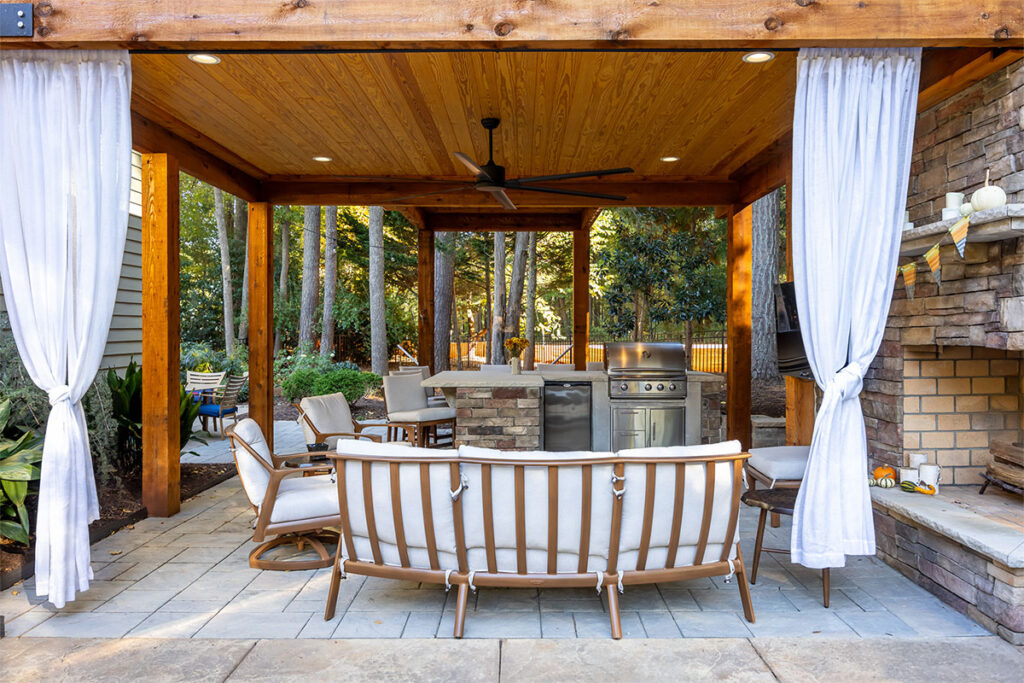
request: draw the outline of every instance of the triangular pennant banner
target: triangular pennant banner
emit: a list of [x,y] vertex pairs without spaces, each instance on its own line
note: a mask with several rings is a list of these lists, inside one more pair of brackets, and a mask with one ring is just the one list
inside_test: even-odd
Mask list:
[[949,231],[960,257],[963,259],[964,255],[969,223],[969,217],[964,217],[952,226]]
[[916,281],[916,277],[917,269],[916,264],[912,262],[899,267],[899,272],[903,277],[908,299],[914,299],[914,289]]
[[940,244],[935,244],[932,248],[927,251],[924,255],[935,280],[937,286],[941,286],[940,275],[940,269],[941,265],[940,260]]

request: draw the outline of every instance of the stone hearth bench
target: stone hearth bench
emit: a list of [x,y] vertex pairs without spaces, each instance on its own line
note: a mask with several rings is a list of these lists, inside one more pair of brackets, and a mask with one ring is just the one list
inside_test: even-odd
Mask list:
[[447,452],[368,442],[339,442],[342,452],[329,455],[335,462],[343,532],[332,574],[325,619],[333,618],[341,579],[345,572],[458,587],[454,635],[462,637],[469,590],[479,587],[588,587],[607,590],[612,638],[621,638],[618,593],[628,586],[735,573],[746,619],[755,621],[737,534],[743,461],[749,457],[736,441],[699,446],[641,449],[616,452],[506,452],[470,447]]

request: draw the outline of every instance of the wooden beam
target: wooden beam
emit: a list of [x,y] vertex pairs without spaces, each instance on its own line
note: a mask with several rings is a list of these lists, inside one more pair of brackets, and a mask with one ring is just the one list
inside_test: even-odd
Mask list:
[[421,365],[428,365],[432,375],[434,371],[434,321],[435,317],[434,304],[434,235],[432,231],[426,230],[420,230],[418,234],[418,324],[417,362]]
[[401,214],[414,226],[420,230],[426,229],[426,219],[423,211],[417,207],[403,206],[396,206],[392,207],[383,207],[387,210],[394,210]]
[[590,230],[578,230],[573,233],[573,359],[576,370],[586,370],[589,342],[590,306],[589,284],[590,266]]
[[171,133],[145,117],[132,112],[132,140],[133,148],[141,153],[168,153],[175,156],[182,171],[247,201],[258,201],[260,197],[260,184],[256,179],[203,149]]
[[[790,376],[785,376],[786,398],[786,432],[785,439],[787,445],[810,445],[812,438],[815,419],[815,381]],[[787,177],[786,226],[786,281],[793,281],[792,216],[792,174],[791,169]]]
[[274,397],[273,363],[274,327],[273,302],[274,283],[273,270],[273,205],[262,202],[250,202],[249,207],[248,237],[249,253],[249,337],[248,341],[249,363],[249,416],[260,424],[268,445],[273,449],[274,439],[273,415]]
[[739,187],[738,196],[738,204],[749,204],[777,189],[785,185],[792,165],[792,135],[790,131],[783,137],[759,153],[733,176]]
[[919,92],[918,101],[918,113],[930,108],[1003,68],[1021,59],[1024,55],[1024,49],[1007,49],[988,51],[967,64],[960,67]]
[[141,161],[142,193],[142,437],[143,462],[142,483],[143,502],[150,516],[168,517],[180,510],[180,439],[179,411],[180,357],[179,240],[179,181],[178,166],[174,157],[166,154],[144,154]]
[[1024,27],[1019,0],[988,0],[973,13],[958,3],[938,0],[879,0],[871,2],[835,2],[767,3],[762,0],[731,0],[714,4],[700,0],[596,0],[568,3],[482,3],[477,0],[409,0],[399,3],[382,3],[378,0],[330,0],[282,2],[274,0],[228,0],[215,4],[194,0],[125,3],[121,0],[55,0],[36,5],[35,34],[31,40],[4,40],[13,47],[44,46],[59,48],[169,48],[207,50],[238,48],[283,49],[354,48],[593,47],[724,48],[826,46],[990,46],[1021,39]]
[[728,220],[727,255],[727,438],[740,440],[744,451],[751,447],[751,391],[752,297],[752,209],[751,205],[733,207]]
[[[653,179],[628,182],[616,181],[595,181],[587,183],[558,183],[557,187],[580,191],[601,192],[628,197],[622,202],[574,196],[547,194],[509,190],[509,195],[520,208],[539,207],[673,206],[703,206],[733,204],[738,200],[738,185],[733,181],[721,179],[662,181]],[[275,204],[302,205],[385,205],[397,209],[394,200],[399,197],[435,192],[440,188],[438,183],[415,181],[394,181],[318,180],[277,180],[273,178],[263,182],[263,198]],[[423,197],[405,202],[408,206],[439,207],[493,208],[497,205],[487,193],[468,188],[464,191]]]
[[580,229],[589,231],[600,214],[601,214],[602,208],[590,208],[583,211],[580,216]]
[[507,232],[526,231],[569,231],[579,229],[581,224],[580,213],[531,213],[519,211],[504,213],[426,213],[426,229],[436,231],[476,231],[480,232],[503,231]]

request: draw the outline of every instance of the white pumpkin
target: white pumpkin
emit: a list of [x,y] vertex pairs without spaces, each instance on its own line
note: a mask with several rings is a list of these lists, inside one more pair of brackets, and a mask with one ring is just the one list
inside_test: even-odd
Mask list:
[[989,171],[986,171],[986,179],[985,186],[976,191],[972,196],[970,202],[973,211],[980,211],[1005,205],[1007,200],[1006,195],[1003,189],[997,186],[989,184]]
[[961,205],[960,210],[961,216],[965,217],[970,215],[973,211],[973,207],[970,202],[966,202]]

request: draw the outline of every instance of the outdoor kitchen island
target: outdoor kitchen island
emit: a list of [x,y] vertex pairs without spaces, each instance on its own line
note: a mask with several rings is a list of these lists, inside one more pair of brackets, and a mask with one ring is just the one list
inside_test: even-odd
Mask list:
[[[589,384],[590,404],[590,444],[581,441],[577,450],[611,450],[612,438],[611,406],[608,373],[601,371],[528,371],[518,374],[478,371],[444,371],[423,381],[423,387],[441,389],[449,403],[456,411],[454,446],[467,445],[508,450],[545,450],[545,385],[574,383]],[[721,383],[720,377],[703,373],[688,373],[687,381],[685,444],[701,443],[701,387],[704,382]]]

